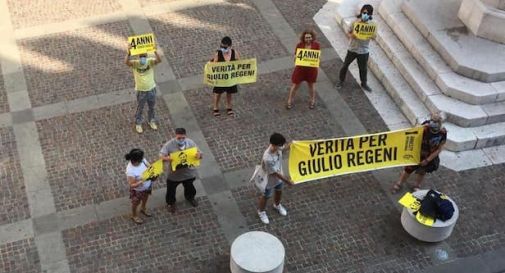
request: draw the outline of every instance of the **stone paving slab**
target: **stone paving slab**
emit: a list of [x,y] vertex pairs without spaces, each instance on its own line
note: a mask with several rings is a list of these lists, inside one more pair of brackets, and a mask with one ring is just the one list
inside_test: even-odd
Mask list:
[[149,21],[156,35],[159,46],[163,48],[167,58],[171,65],[177,78],[182,78],[203,73],[204,64],[210,60],[215,52],[219,48],[222,37],[231,36],[234,48],[238,50],[243,59],[256,57],[258,62],[285,56],[287,52],[278,39],[273,33],[270,27],[262,18],[250,0],[240,0],[238,1],[228,1],[222,4],[216,4],[183,10],[173,13],[168,13],[149,17]]
[[216,215],[212,211],[210,203],[206,197],[202,197],[198,208],[180,208],[176,214],[170,215],[164,207],[153,210],[154,217],[145,220],[143,225],[136,225],[126,216],[117,217],[105,221],[92,223],[76,228],[63,231],[63,236],[71,272],[171,272],[186,273],[229,272],[229,247],[224,236],[220,230]]
[[17,273],[21,272],[26,273],[36,273],[41,272],[39,259],[35,245],[34,239],[26,239],[0,245],[0,272],[11,273]]
[[185,96],[193,111],[207,142],[222,170],[227,171],[253,166],[258,163],[269,142],[269,136],[274,132],[278,132],[284,135],[288,140],[316,139],[343,136],[343,130],[333,120],[328,118],[330,115],[321,100],[318,99],[316,108],[310,111],[309,107],[308,91],[306,87],[300,88],[291,110],[286,110],[285,107],[292,69],[260,76],[256,84],[245,85],[239,86],[239,93],[233,97],[234,101],[233,108],[236,114],[235,118],[226,116],[224,101],[221,107],[221,116],[216,118],[212,117],[212,90],[208,88],[186,91]]
[[33,38],[18,41],[27,86],[32,106],[38,106],[121,90],[134,86],[132,72],[123,62],[126,53],[127,37],[130,33],[127,21],[121,21],[72,31]]
[[87,17],[95,15],[113,12],[121,8],[121,7],[116,0],[91,0],[87,1],[71,0],[61,0],[56,3],[50,0],[7,0],[13,26],[15,29],[51,23],[62,22],[67,20]]
[[[145,131],[141,136],[134,131],[134,112],[136,108],[136,102],[131,102],[82,113],[77,113],[36,122],[48,174],[49,181],[55,200],[56,210],[60,211],[90,204],[94,204],[128,195],[128,187],[126,183],[124,172],[127,164],[123,157],[131,148],[140,148],[144,150],[147,158],[151,161],[158,158],[159,150],[164,143],[173,136],[172,123],[169,119],[168,110],[162,101],[158,99],[156,107],[156,113],[159,120],[159,131],[153,131],[144,123]],[[163,187],[165,181],[159,179],[154,188]]]
[[271,202],[267,204],[267,212],[270,218],[270,225],[265,225],[260,222],[256,213],[256,191],[253,186],[243,186],[233,190],[233,195],[247,221],[250,230],[259,230],[268,232],[278,237],[286,248],[286,267],[289,272],[414,272],[432,264],[429,255],[425,253],[426,245],[420,244],[403,231],[400,222],[400,213],[388,200],[377,181],[368,173],[363,173],[344,176],[298,185],[285,189],[282,203],[287,207],[288,214],[285,218],[277,214],[272,208]]
[[[316,13],[326,4],[327,0],[313,0],[309,1],[297,0],[272,0],[286,20],[290,24],[294,31],[299,35],[306,29],[312,29],[316,31],[317,38],[321,45],[321,48],[331,47],[331,44],[329,42],[319,29],[317,25],[312,18],[313,18]],[[294,51],[295,45],[293,45],[293,49],[288,49]]]
[[[359,85],[348,71],[345,84],[342,89],[334,92],[339,92],[345,101],[353,111],[354,114],[358,117],[360,121],[370,133],[389,131],[388,128],[384,121],[379,114]],[[339,73],[342,63],[341,59],[334,59],[334,60],[323,62],[320,67],[325,71],[332,84],[335,85],[339,80]]]
[[9,112],[9,105],[7,100],[7,96],[4,84],[5,83],[3,77],[2,73],[0,73],[0,113],[5,113]]
[[26,195],[21,167],[12,128],[8,127],[9,128],[0,128],[0,189],[0,204],[2,204],[2,208],[0,211],[0,225],[14,222],[29,218],[30,214]]

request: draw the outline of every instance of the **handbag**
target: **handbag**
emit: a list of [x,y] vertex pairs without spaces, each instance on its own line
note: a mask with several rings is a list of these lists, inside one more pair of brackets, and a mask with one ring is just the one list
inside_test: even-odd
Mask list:
[[257,188],[262,192],[264,192],[266,188],[268,181],[268,175],[263,168],[261,163],[261,165],[256,165],[255,168],[254,172],[251,178],[250,177],[250,182],[254,183]]

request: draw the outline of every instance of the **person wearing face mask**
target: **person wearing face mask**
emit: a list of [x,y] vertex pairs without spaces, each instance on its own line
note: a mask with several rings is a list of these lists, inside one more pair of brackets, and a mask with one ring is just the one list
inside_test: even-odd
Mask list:
[[267,201],[271,196],[274,191],[274,197],[273,208],[282,216],[287,216],[287,209],[280,203],[282,194],[283,182],[288,183],[288,185],[292,185],[293,183],[290,178],[284,175],[282,164],[282,152],[285,150],[289,150],[290,143],[286,144],[286,140],[284,136],[278,133],[273,133],[270,137],[270,144],[263,154],[261,165],[263,169],[268,175],[268,181],[265,190],[259,198],[258,203],[257,212],[260,219],[264,224],[269,224],[269,219],[266,212],[266,205]]
[[144,157],[144,152],[139,149],[132,149],[129,153],[125,155],[125,159],[129,162],[126,168],[127,181],[128,181],[130,188],[130,197],[132,205],[132,214],[131,219],[137,224],[142,224],[143,220],[138,216],[137,209],[140,204],[141,206],[140,212],[147,217],[152,217],[152,214],[148,212],[146,206],[148,198],[151,193],[152,189],[152,180],[142,180],[142,174],[149,168],[150,164]]
[[400,176],[399,181],[393,184],[391,191],[393,194],[399,191],[410,175],[414,170],[417,175],[414,186],[412,187],[413,191],[419,190],[421,184],[426,173],[430,173],[438,169],[440,160],[439,155],[445,145],[447,137],[447,130],[442,125],[442,116],[438,113],[433,113],[430,119],[422,123],[423,127],[423,135],[421,147],[421,163],[418,165],[410,166],[406,166]]
[[[232,106],[232,94],[238,93],[238,89],[237,85],[229,87],[213,87],[213,115],[216,117],[220,116],[219,106],[221,95],[226,92],[226,112],[228,116],[234,116],[234,112]],[[230,61],[239,60],[240,58],[239,52],[232,48],[232,41],[230,37],[227,36],[221,39],[221,45],[214,55],[211,61],[214,62],[226,62]]]
[[[168,169],[167,184],[166,201],[168,209],[171,213],[176,213],[176,189],[178,185],[182,183],[184,188],[184,194],[185,198],[192,206],[197,207],[198,205],[196,198],[195,200],[196,190],[193,183],[196,178],[196,170],[193,166],[185,165],[187,166],[182,166],[174,171],[169,167]],[[170,164],[171,160],[170,153],[176,152],[188,149],[197,146],[194,142],[186,136],[186,130],[183,128],[175,128],[175,137],[164,144],[160,152],[160,158]],[[202,155],[199,150],[196,155],[197,159],[202,159]]]
[[[310,98],[309,105],[309,109],[314,109],[315,105],[316,97],[315,83],[317,79],[318,73],[318,67],[313,67],[295,66],[292,76],[292,84],[290,89],[286,106],[288,110],[292,108],[292,102],[301,82],[306,81],[308,85]],[[309,49],[320,50],[320,44],[316,40],[316,35],[314,31],[310,30],[305,30],[301,35],[298,43],[295,49],[295,55],[298,48],[305,48]]]
[[137,107],[135,115],[135,130],[139,134],[143,132],[142,123],[142,115],[143,109],[146,103],[148,104],[148,124],[152,130],[157,130],[157,125],[155,121],[155,114],[154,110],[156,97],[156,85],[154,77],[154,66],[161,62],[161,58],[155,50],[154,53],[155,58],[151,58],[146,54],[140,54],[138,59],[131,59],[130,52],[131,45],[129,46],[127,55],[125,61],[126,65],[132,68],[134,77],[137,100]]
[[350,31],[346,34],[350,39],[349,47],[343,64],[340,70],[339,77],[339,81],[336,86],[339,90],[344,84],[345,79],[348,69],[349,65],[356,59],[357,59],[359,70],[361,85],[362,89],[371,93],[372,89],[367,85],[367,64],[369,56],[369,47],[370,39],[362,40],[358,39],[353,33],[353,29],[354,23],[358,22],[367,23],[371,23],[373,12],[373,8],[370,4],[365,4],[361,9],[360,14],[356,17],[358,18],[352,25]]

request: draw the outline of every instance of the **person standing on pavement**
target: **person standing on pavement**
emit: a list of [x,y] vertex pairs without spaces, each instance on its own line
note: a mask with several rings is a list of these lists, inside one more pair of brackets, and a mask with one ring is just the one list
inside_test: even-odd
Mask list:
[[[232,94],[236,94],[238,91],[238,85],[227,87],[213,87],[213,114],[215,118],[221,115],[219,109],[220,98],[223,93],[226,93],[226,112],[228,116],[234,116],[234,112],[232,106]],[[240,56],[239,52],[232,48],[232,41],[230,37],[226,36],[227,37],[222,38],[220,48],[216,52],[213,57],[212,62],[225,62],[239,60]]]
[[137,100],[137,107],[135,115],[135,129],[138,134],[143,133],[142,122],[142,115],[143,109],[146,103],[148,104],[148,124],[152,130],[157,130],[157,127],[155,119],[155,110],[154,110],[156,98],[156,85],[154,77],[154,66],[161,62],[161,59],[156,50],[154,53],[155,58],[148,57],[148,54],[140,54],[138,59],[131,59],[130,46],[128,49],[128,54],[125,59],[125,64],[132,68],[134,77]]
[[273,208],[282,216],[287,216],[287,209],[281,204],[282,190],[284,182],[291,186],[293,183],[290,178],[284,175],[282,164],[282,154],[283,150],[289,150],[290,143],[286,145],[286,140],[283,135],[277,133],[273,133],[270,138],[270,144],[263,155],[261,165],[268,176],[268,181],[265,190],[259,198],[257,212],[260,219],[264,224],[269,224],[269,219],[265,210],[267,201],[271,196],[274,191],[274,197]]
[[[171,167],[168,168],[167,185],[166,201],[168,208],[171,213],[175,213],[176,209],[176,189],[178,185],[182,183],[184,188],[184,193],[185,199],[193,206],[197,208],[198,204],[195,198],[196,190],[193,184],[197,174],[195,168],[188,165],[184,165],[173,171]],[[197,146],[192,139],[187,138],[185,128],[175,128],[175,138],[173,138],[164,144],[160,152],[160,158],[164,161],[171,163],[170,153],[181,151]],[[197,159],[202,159],[202,155],[199,150],[196,155]]]
[[350,31],[346,34],[350,39],[349,47],[343,64],[340,70],[339,77],[339,81],[337,84],[337,89],[341,89],[344,84],[349,65],[356,59],[357,59],[359,70],[361,85],[362,89],[371,93],[372,89],[367,85],[367,64],[369,56],[369,47],[370,39],[361,40],[356,37],[353,32],[353,28],[354,24],[359,22],[368,24],[371,23],[373,12],[373,8],[370,4],[365,4],[361,9],[360,14],[356,17],[358,18],[352,25]]
[[144,152],[139,149],[132,149],[129,153],[125,155],[125,159],[130,162],[127,165],[126,170],[127,180],[129,184],[130,188],[130,197],[132,205],[132,214],[131,218],[134,222],[138,224],[142,224],[143,220],[138,216],[137,211],[139,204],[141,204],[140,212],[144,215],[148,217],[153,216],[147,210],[146,206],[148,198],[151,193],[152,189],[152,181],[148,180],[144,181],[141,177],[143,173],[147,170],[150,164],[144,157]]
[[[315,105],[316,97],[315,83],[317,79],[318,73],[318,67],[311,67],[295,66],[292,76],[292,84],[290,89],[286,106],[286,109],[291,109],[292,107],[293,100],[299,87],[302,81],[306,81],[308,85],[310,98],[309,107],[310,109],[314,109]],[[295,56],[297,49],[302,48],[320,50],[320,44],[316,40],[316,35],[314,31],[310,30],[305,30],[300,37],[300,40],[295,49]]]
[[423,122],[423,135],[421,147],[421,163],[418,165],[410,166],[406,166],[402,172],[398,181],[392,186],[391,191],[393,194],[399,191],[402,185],[409,177],[414,170],[417,175],[415,183],[413,187],[413,191],[418,191],[426,173],[430,173],[438,169],[440,160],[439,155],[443,148],[447,138],[447,130],[442,125],[442,118],[440,114],[436,113],[431,115],[430,120]]

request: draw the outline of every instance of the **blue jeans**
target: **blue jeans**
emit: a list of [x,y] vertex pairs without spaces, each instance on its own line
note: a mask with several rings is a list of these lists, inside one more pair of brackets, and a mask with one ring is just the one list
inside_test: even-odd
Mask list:
[[155,120],[155,116],[154,111],[156,96],[156,88],[151,89],[153,90],[147,91],[137,91],[137,104],[138,102],[137,109],[135,115],[135,122],[138,126],[139,125],[143,122],[142,115],[143,109],[146,102],[147,102],[148,106],[148,121],[150,122]]
[[265,188],[264,195],[265,198],[270,198],[272,195],[272,189],[275,189],[275,191],[281,191],[283,187],[283,183],[282,181],[278,183],[273,187],[268,188]]

